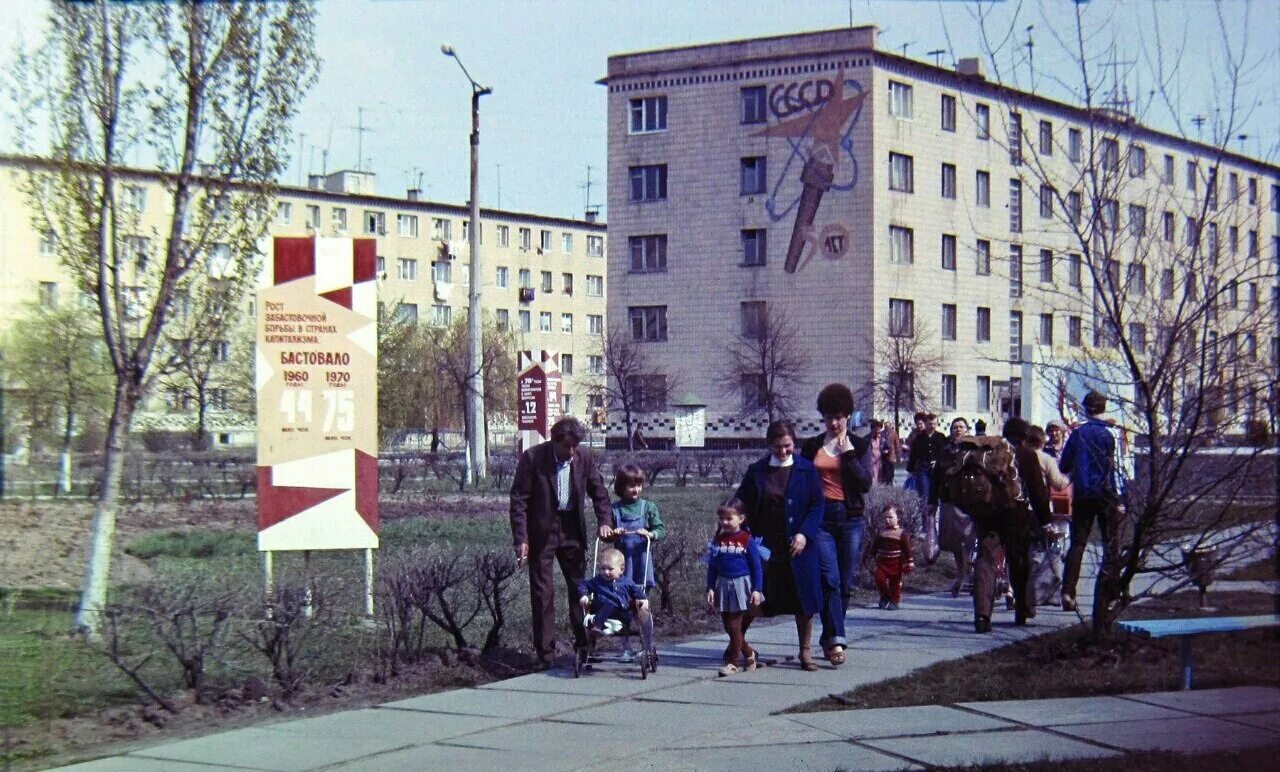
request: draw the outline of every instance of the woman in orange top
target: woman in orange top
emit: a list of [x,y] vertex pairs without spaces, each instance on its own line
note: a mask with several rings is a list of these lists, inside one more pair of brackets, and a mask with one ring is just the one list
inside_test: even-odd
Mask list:
[[825,501],[822,525],[816,539],[821,565],[823,603],[820,612],[823,628],[820,643],[829,662],[837,666],[845,662],[845,613],[861,561],[863,535],[865,527],[863,494],[870,490],[872,478],[865,456],[868,445],[865,439],[849,433],[847,423],[853,411],[853,395],[846,385],[835,383],[824,387],[817,397],[817,407],[824,420],[827,431],[804,441],[800,454],[813,463],[820,477]]

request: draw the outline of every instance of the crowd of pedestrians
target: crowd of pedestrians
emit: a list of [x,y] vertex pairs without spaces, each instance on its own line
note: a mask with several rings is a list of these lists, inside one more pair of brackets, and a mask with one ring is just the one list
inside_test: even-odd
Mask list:
[[[1083,399],[1087,419],[1072,430],[1056,419],[1041,429],[1016,416],[1005,420],[999,437],[986,437],[986,423],[955,417],[943,435],[932,412],[915,413],[913,431],[903,440],[893,426],[873,417],[863,431],[849,426],[855,399],[847,386],[832,383],[820,391],[815,404],[825,430],[803,440],[787,420],[770,422],[765,434],[766,454],[749,466],[734,493],[715,512],[717,530],[706,551],[706,602],[721,615],[728,640],[721,676],[757,667],[757,655],[746,639],[754,619],[782,615],[794,618],[801,669],[817,670],[812,648],[815,614],[821,624],[817,645],[831,667],[846,662],[845,614],[862,565],[866,539],[882,610],[896,610],[902,601],[902,581],[920,559],[932,565],[945,545],[956,561],[958,575],[952,592],[971,585],[976,633],[990,632],[993,606],[1002,585],[1008,587],[1016,624],[1025,624],[1049,598],[1037,597],[1032,578],[1032,546],[1054,538],[1062,521],[1070,520],[1070,541],[1061,578],[1061,606],[1073,611],[1081,560],[1095,520],[1109,546],[1122,512],[1114,427],[1104,420],[1106,397],[1091,391]],[[521,454],[512,486],[510,519],[517,560],[529,566],[534,638],[539,667],[551,667],[555,653],[555,609],[552,564],[558,561],[566,582],[575,651],[586,651],[588,637],[642,619],[651,630],[646,595],[653,582],[648,546],[666,533],[656,505],[642,498],[644,472],[630,464],[619,465],[613,487],[620,500],[615,505],[589,454],[578,449],[586,431],[575,418],[563,418],[552,427],[550,440]],[[922,515],[919,533],[911,533],[901,504],[891,503],[868,513],[865,498],[874,485],[894,485],[896,468],[905,458],[906,486],[918,493]],[[594,537],[608,543],[595,579],[585,580],[587,542]]]

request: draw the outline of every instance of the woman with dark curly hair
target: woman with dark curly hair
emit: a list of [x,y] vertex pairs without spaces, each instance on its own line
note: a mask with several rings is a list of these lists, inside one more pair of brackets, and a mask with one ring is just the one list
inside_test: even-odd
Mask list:
[[[764,566],[764,602],[751,609],[743,620],[743,633],[756,616],[794,615],[798,634],[800,668],[809,671],[818,670],[811,653],[812,617],[823,601],[818,553],[814,545],[822,513],[822,488],[812,463],[794,455],[796,440],[795,430],[788,421],[775,421],[769,424],[765,437],[771,452],[749,467],[734,496],[747,516],[750,533],[761,538],[771,554]],[[755,653],[746,653],[749,668],[754,662]]]
[[847,424],[853,409],[853,394],[847,386],[835,382],[823,388],[817,397],[817,408],[826,426],[826,432],[805,440],[800,455],[814,464],[821,481],[824,501],[822,523],[816,537],[822,576],[823,603],[821,613],[823,628],[820,643],[829,662],[837,666],[844,663],[846,644],[845,615],[860,563],[865,525],[863,494],[870,490],[872,482],[871,472],[865,462],[867,440],[849,433]]

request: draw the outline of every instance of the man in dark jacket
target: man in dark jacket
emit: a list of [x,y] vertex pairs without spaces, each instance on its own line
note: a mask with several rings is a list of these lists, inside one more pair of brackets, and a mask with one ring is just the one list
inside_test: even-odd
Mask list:
[[[520,565],[529,564],[534,645],[541,670],[552,666],[555,654],[555,615],[553,561],[558,561],[568,589],[570,620],[576,648],[585,647],[584,612],[578,603],[577,586],[584,580],[587,539],[594,533],[603,538],[611,533],[612,515],[609,495],[590,453],[578,449],[586,433],[581,423],[572,417],[563,417],[552,426],[549,440],[525,451],[518,461],[510,494],[510,521],[517,560]],[[583,495],[590,495],[595,517],[588,519]]]
[[1062,452],[1059,464],[1060,470],[1072,479],[1072,518],[1070,526],[1070,545],[1066,556],[1062,589],[1063,610],[1074,611],[1077,607],[1075,594],[1084,552],[1096,518],[1103,538],[1104,552],[1110,549],[1116,534],[1120,487],[1115,462],[1115,440],[1110,425],[1099,418],[1106,410],[1106,398],[1096,391],[1090,391],[1082,401],[1089,419],[1071,434]]
[[939,501],[937,488],[936,466],[947,444],[947,437],[935,429],[937,418],[933,413],[917,413],[916,417],[923,420],[923,428],[911,442],[907,470],[914,481],[917,493],[926,501],[924,521],[925,561],[931,565],[936,559],[938,554],[937,510]]

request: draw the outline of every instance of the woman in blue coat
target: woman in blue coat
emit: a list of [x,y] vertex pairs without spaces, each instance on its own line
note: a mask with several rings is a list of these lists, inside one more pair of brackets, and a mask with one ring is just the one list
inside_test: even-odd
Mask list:
[[797,442],[794,428],[789,422],[775,421],[768,426],[766,437],[771,453],[750,466],[735,494],[748,518],[747,523],[753,536],[760,537],[772,554],[765,565],[764,604],[743,620],[744,632],[755,616],[794,615],[798,634],[800,667],[808,671],[818,670],[811,653],[813,616],[822,606],[821,570],[815,541],[822,519],[824,502],[821,482],[814,464],[796,454]]

